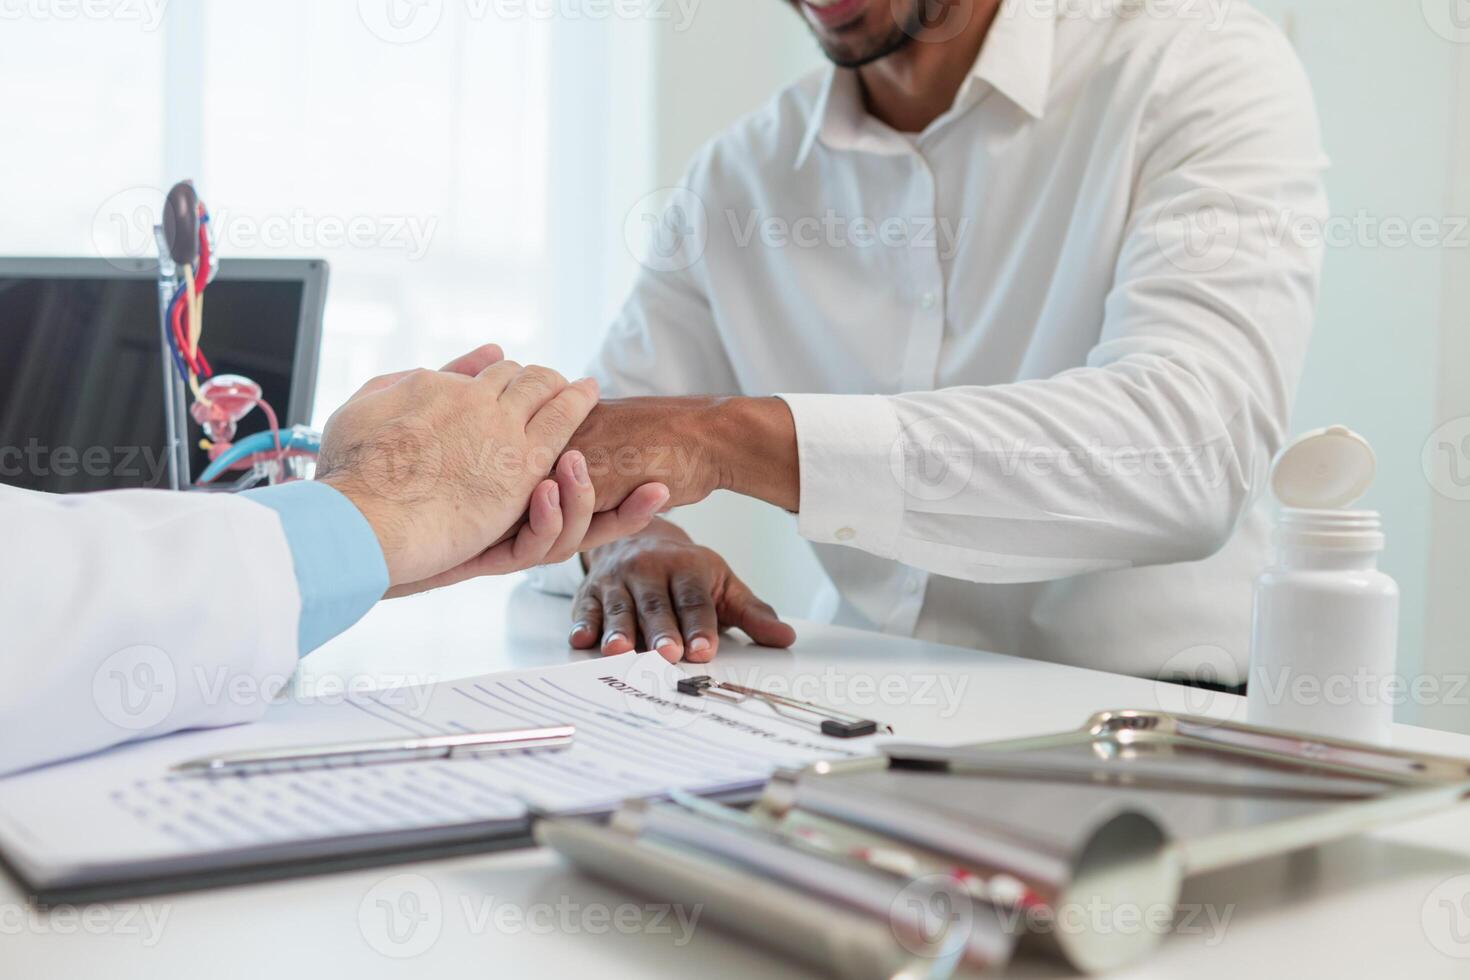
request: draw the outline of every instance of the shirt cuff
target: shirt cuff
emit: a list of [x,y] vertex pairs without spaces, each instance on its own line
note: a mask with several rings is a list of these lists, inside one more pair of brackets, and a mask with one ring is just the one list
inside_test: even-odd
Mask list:
[[296,482],[248,491],[241,496],[277,512],[291,553],[302,604],[298,629],[299,654],[303,656],[353,625],[382,598],[389,586],[388,572],[376,534],[361,512],[341,493],[324,483]]
[[782,395],[794,418],[797,438],[800,482],[799,533],[812,542],[850,546],[886,558],[896,558],[904,510],[905,459],[897,413],[887,397],[866,395]]

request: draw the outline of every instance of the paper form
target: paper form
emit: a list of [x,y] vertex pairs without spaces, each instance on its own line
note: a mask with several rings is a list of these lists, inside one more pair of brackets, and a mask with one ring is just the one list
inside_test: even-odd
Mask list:
[[[679,694],[674,686],[683,673],[652,652],[344,697],[327,703],[307,701],[279,704],[258,724],[170,736],[0,780],[0,849],[29,876],[85,877],[89,868],[172,864],[207,855],[298,851],[313,842],[417,835],[416,840],[453,827],[524,826],[528,814],[611,811],[625,798],[663,795],[674,789],[705,793],[757,788],[775,768],[867,754],[875,746],[830,739],[755,704],[737,705]],[[573,747],[559,751],[523,751],[480,758],[207,777],[172,775],[168,769],[181,761],[232,751],[534,726],[571,723],[577,730]]]

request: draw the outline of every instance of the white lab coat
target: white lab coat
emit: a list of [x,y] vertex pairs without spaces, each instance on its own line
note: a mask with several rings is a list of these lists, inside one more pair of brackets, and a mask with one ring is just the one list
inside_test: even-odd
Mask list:
[[257,719],[294,670],[298,659],[299,596],[291,553],[276,512],[242,497],[138,490],[66,497],[0,486],[0,608],[5,622],[0,658],[0,775],[118,744],[182,729],[239,723]]

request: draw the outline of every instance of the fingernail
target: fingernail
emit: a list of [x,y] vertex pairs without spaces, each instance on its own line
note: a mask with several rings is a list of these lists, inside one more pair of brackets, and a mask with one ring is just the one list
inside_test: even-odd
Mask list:
[[573,642],[589,636],[591,631],[585,623],[576,623],[570,632],[569,639]]
[[605,635],[603,641],[603,646],[608,647],[626,641],[626,636],[620,632],[610,632]]
[[590,478],[588,473],[586,459],[581,454],[577,454],[574,458],[572,467],[575,481],[580,486],[584,487],[590,485]]
[[668,651],[677,650],[678,644],[673,638],[665,636],[659,639],[655,644],[655,649],[662,654]]
[[710,642],[706,637],[698,636],[690,641],[689,647],[690,653],[698,653],[708,650],[711,646]]
[[560,509],[560,493],[558,485],[552,484],[549,491],[549,495],[551,506],[555,509]]

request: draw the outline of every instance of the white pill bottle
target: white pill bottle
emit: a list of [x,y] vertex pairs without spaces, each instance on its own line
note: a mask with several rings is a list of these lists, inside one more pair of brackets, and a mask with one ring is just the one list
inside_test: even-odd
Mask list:
[[1387,745],[1391,741],[1395,698],[1403,693],[1395,684],[1399,591],[1396,582],[1377,567],[1386,540],[1378,512],[1351,508],[1369,488],[1376,473],[1376,457],[1366,439],[1341,426],[1310,432],[1283,450],[1272,465],[1271,488],[1282,506],[1275,531],[1276,561],[1258,580],[1255,592],[1247,716],[1252,724],[1314,735]]

